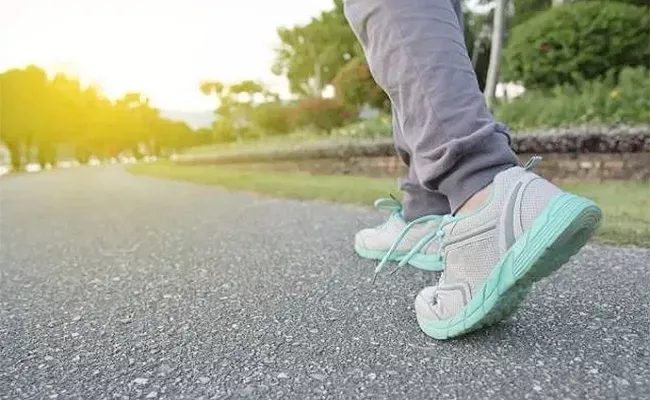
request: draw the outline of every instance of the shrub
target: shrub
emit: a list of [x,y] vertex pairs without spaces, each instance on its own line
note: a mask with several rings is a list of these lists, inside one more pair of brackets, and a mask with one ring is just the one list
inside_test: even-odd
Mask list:
[[286,134],[291,130],[290,121],[290,116],[291,108],[279,102],[267,102],[259,105],[252,110],[250,118],[255,126],[261,131],[263,135],[279,135]]
[[375,118],[359,121],[336,129],[331,132],[332,136],[340,137],[363,138],[388,137],[392,136],[392,120],[390,115],[381,115]]
[[390,106],[388,97],[384,91],[377,85],[372,76],[368,65],[364,57],[359,56],[352,59],[343,66],[338,72],[332,82],[335,88],[337,97],[340,101],[355,108],[359,108],[365,104],[384,110],[390,110]]
[[578,85],[564,85],[548,90],[531,90],[509,103],[497,104],[495,108],[495,116],[517,130],[542,127],[577,125],[588,123],[649,123],[650,116],[650,71],[644,67],[623,69],[618,75],[613,71],[601,79],[583,82]]
[[299,127],[307,127],[312,126],[320,130],[330,133],[332,129],[342,126],[347,121],[351,118],[352,114],[346,107],[346,106],[337,100],[321,98],[307,98],[300,101],[294,111],[293,120],[293,125]]
[[[640,7],[650,7],[650,1],[648,0],[610,0],[611,2],[624,3],[634,5]],[[576,2],[583,2],[586,0],[574,0],[574,4]]]
[[225,119],[219,119],[213,123],[212,130],[212,137],[211,141],[214,143],[229,143],[235,141],[236,137],[234,133],[235,130],[231,122]]
[[518,81],[528,88],[547,88],[602,77],[609,71],[617,71],[626,66],[648,66],[650,62],[650,16],[646,9],[627,4],[602,2],[586,2],[552,8],[516,27],[511,32],[509,42],[504,52],[503,80]]

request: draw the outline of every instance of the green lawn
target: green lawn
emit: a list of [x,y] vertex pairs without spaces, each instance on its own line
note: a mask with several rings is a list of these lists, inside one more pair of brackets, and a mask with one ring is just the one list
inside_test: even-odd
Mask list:
[[[130,165],[127,169],[132,173],[164,178],[189,181],[202,184],[211,184],[234,190],[256,192],[274,196],[305,200],[312,199],[367,205],[371,205],[376,198],[386,196],[390,193],[400,195],[394,179],[379,179],[355,176],[318,176],[294,173],[240,171],[232,167],[218,166],[178,166],[168,163]],[[604,220],[597,236],[598,242],[620,245],[630,245],[650,247],[650,183],[609,181],[600,183],[569,183],[561,185],[564,189],[592,199],[602,207],[604,214]]]
[[340,138],[332,138],[325,135],[300,133],[265,137],[263,138],[251,139],[239,142],[222,143],[192,147],[185,150],[182,154],[191,155],[222,154],[225,153],[254,151],[262,149],[266,151],[280,149],[285,149],[289,146],[297,145],[301,146],[334,142],[341,140]]

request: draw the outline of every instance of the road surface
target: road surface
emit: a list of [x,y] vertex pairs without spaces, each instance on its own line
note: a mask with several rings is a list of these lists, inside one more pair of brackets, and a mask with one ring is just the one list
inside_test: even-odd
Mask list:
[[641,399],[650,397],[650,251],[589,246],[556,275],[538,284],[512,320],[454,341],[438,342],[419,332],[411,303],[420,288],[434,282],[438,275],[407,268],[392,277],[382,275],[374,287],[369,284],[375,263],[357,258],[350,247],[354,231],[381,219],[375,212],[357,207],[283,200],[226,191],[219,188],[129,175],[120,166],[89,167],[0,178],[0,399],[322,399]]

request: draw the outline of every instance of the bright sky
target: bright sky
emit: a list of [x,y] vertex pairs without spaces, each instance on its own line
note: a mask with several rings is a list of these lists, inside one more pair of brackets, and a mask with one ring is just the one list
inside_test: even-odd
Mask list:
[[203,79],[214,79],[227,82],[248,79],[263,80],[277,91],[286,92],[286,82],[270,73],[274,47],[277,42],[276,27],[306,22],[322,10],[333,8],[331,0],[32,0],[0,0],[0,71],[33,63],[43,67],[50,72],[65,71],[79,76],[82,81],[98,83],[108,97],[114,98],[128,91],[139,91],[149,96],[155,106],[166,110],[199,111],[214,108],[214,100],[202,95],[197,86]]

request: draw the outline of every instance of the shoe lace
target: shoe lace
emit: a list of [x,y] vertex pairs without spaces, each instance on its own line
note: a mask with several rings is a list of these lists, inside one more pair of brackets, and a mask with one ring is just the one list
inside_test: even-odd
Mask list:
[[374,284],[379,273],[384,269],[386,264],[394,253],[399,245],[413,227],[418,224],[433,221],[439,221],[441,222],[436,229],[422,237],[411,250],[407,253],[394,270],[388,274],[392,275],[409,262],[412,257],[433,240],[440,241],[441,245],[437,255],[442,259],[442,241],[444,237],[444,231],[440,228],[451,218],[451,215],[427,215],[414,220],[407,224],[402,230],[388,251],[377,266],[371,283]]
[[537,167],[541,162],[543,158],[541,156],[537,155],[533,155],[525,164],[523,167],[526,171],[531,171]]
[[389,220],[397,215],[401,214],[403,207],[401,202],[390,193],[389,197],[381,198],[377,199],[374,203],[375,208],[379,210],[385,210],[390,212],[389,217],[377,228],[384,229]]
[[[422,249],[434,240],[438,241],[440,244],[437,255],[442,262],[444,251],[444,232],[443,227],[456,218],[452,215],[448,214],[443,216],[437,215],[430,215],[419,218],[407,224],[400,233],[391,247],[376,267],[372,281],[373,285],[379,273],[384,269],[386,264],[394,253],[401,242],[408,233],[412,227],[420,223],[437,220],[441,221],[436,229],[422,237],[414,247],[405,255],[396,268],[388,274],[392,275],[409,262],[411,258],[417,254]],[[538,155],[533,155],[525,164],[523,168],[528,171],[535,169],[542,162],[542,157]],[[379,199],[375,203],[376,208],[380,208],[379,204],[389,209],[391,201],[399,203],[399,211],[401,211],[401,203],[391,195],[390,198]],[[444,279],[444,272],[440,279]]]
[[391,194],[390,197],[381,198],[377,199],[374,203],[375,208],[382,210],[387,210],[393,212],[399,212],[403,209],[401,202]]

